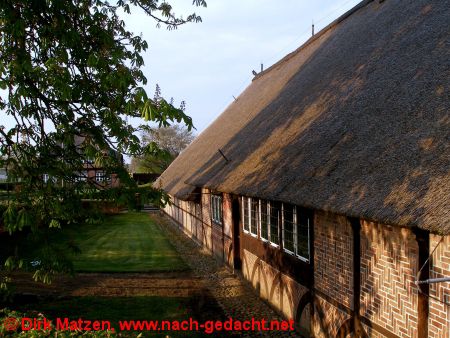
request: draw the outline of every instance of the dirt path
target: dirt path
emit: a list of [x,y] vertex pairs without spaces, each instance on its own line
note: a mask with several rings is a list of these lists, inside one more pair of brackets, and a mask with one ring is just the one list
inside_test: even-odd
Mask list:
[[17,273],[13,275],[16,289],[22,294],[62,297],[87,296],[156,296],[179,297],[189,297],[198,293],[205,288],[205,282],[199,277],[195,277],[189,272],[162,272],[160,273],[80,273],[74,278],[67,276],[56,277],[51,285],[45,285],[33,282],[30,274],[22,273]]

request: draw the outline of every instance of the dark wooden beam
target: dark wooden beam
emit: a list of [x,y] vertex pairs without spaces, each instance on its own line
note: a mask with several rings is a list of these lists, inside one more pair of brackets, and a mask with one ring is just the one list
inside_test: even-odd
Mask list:
[[314,230],[315,220],[315,216],[316,212],[312,211],[310,217],[311,221],[309,231],[310,236],[309,240],[310,252],[310,284],[309,288],[311,297],[310,298],[310,333],[314,333],[314,326],[313,319],[315,315],[315,308],[314,304],[315,297],[315,279],[314,275],[315,269],[315,252],[314,248],[315,238]]
[[[427,262],[430,254],[429,239],[429,232],[419,229],[414,229],[419,250],[418,269],[423,269],[418,273],[417,278],[419,280],[425,280],[429,278],[429,270],[430,262]],[[418,286],[419,290],[418,297],[418,337],[428,337],[428,328],[429,306],[429,284],[422,284]]]
[[361,285],[361,239],[360,235],[361,227],[360,220],[356,218],[348,218],[349,221],[352,227],[353,237],[353,290],[354,294],[353,301],[353,307],[354,313],[353,320],[354,336],[359,338],[360,337],[367,337],[367,336],[361,323],[360,307]]

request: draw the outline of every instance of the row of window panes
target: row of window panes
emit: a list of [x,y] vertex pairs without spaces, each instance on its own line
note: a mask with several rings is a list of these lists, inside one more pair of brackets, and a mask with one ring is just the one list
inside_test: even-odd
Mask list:
[[222,224],[223,222],[223,211],[222,200],[222,196],[218,195],[211,195],[211,200],[212,218],[213,222],[217,223],[218,224]]
[[[103,171],[97,171],[95,174],[95,180],[98,182],[110,181],[111,180],[111,176],[110,175],[106,175]],[[87,171],[83,171],[82,173],[78,173],[75,179],[78,182],[82,182],[87,181],[88,175]],[[56,179],[47,174],[43,174],[43,179],[44,183],[48,183],[50,179],[54,182],[56,182]]]
[[[111,176],[106,174],[104,173],[106,172],[98,171],[95,174],[95,181],[100,182],[104,182],[109,181],[111,180]],[[84,182],[87,181],[88,177],[88,175],[87,171],[85,171],[81,173],[76,177],[76,181],[80,182]]]
[[296,206],[284,203],[262,200],[253,198],[242,197],[243,231],[249,233],[253,236],[257,237],[259,228],[259,236],[263,241],[267,241],[276,246],[280,246],[280,229],[283,233],[283,249],[288,253],[295,255],[301,259],[308,261],[310,249],[309,246],[309,235],[310,217],[299,210]]
[[102,171],[96,171],[95,174],[95,180],[98,182],[102,182],[109,181],[111,180],[111,176],[106,174]]

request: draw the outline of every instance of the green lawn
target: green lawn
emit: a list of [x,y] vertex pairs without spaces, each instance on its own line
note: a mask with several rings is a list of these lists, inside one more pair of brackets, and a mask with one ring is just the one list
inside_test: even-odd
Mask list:
[[131,272],[164,271],[182,270],[187,269],[187,265],[183,262],[162,232],[146,213],[131,213],[109,216],[100,224],[71,227],[61,233],[61,242],[72,240],[80,249],[81,253],[73,256],[76,271],[93,272]]
[[[179,256],[168,240],[158,227],[151,219],[147,213],[131,212],[112,216],[106,216],[101,224],[76,224],[65,226],[61,229],[50,229],[48,241],[67,254],[74,264],[75,270],[79,272],[157,272],[187,270],[188,267]],[[26,233],[16,232],[13,240],[9,240],[9,236],[4,233],[0,238],[0,258],[4,259],[15,252],[15,243],[19,243],[19,253],[28,263],[40,259],[43,248]],[[74,245],[82,251],[76,254],[68,248]]]
[[[146,213],[133,212],[106,217],[102,223],[64,226],[61,230],[52,228],[48,241],[67,251],[67,247],[73,243],[82,251],[78,254],[71,254],[75,269],[80,272],[156,272],[188,270],[188,266],[182,260],[158,226]],[[44,313],[47,318],[68,317],[75,320],[81,317],[90,320],[109,320],[118,329],[117,320],[182,320],[191,316],[201,321],[206,320],[225,319],[222,311],[214,300],[199,301],[197,294],[181,297],[176,294],[172,296],[121,296],[115,296],[113,292],[110,296],[84,296],[68,297],[62,292],[62,298],[52,296],[36,300],[23,300],[11,303],[6,307],[26,313]],[[14,241],[9,240],[7,235],[0,236],[0,256],[10,255],[14,250],[14,243],[21,243],[19,251],[30,262],[38,258],[38,251],[26,232],[18,232]],[[202,337],[211,336],[200,332],[161,332],[152,333],[146,332],[143,337],[192,337]],[[137,333],[128,335],[123,331],[124,336],[136,337]],[[128,287],[125,285],[117,285],[118,287]],[[77,288],[84,288],[81,283]],[[133,279],[133,274],[127,277]]]

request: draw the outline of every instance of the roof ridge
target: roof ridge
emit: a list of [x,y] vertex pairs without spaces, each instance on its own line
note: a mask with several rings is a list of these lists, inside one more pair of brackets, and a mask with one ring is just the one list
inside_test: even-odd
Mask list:
[[289,60],[300,52],[305,48],[325,34],[325,33],[339,24],[356,12],[360,9],[376,0],[364,0],[359,3],[333,21],[311,37],[299,47],[285,56],[281,59],[266,69],[254,76],[252,82],[257,79],[261,77],[275,68],[279,65]]

